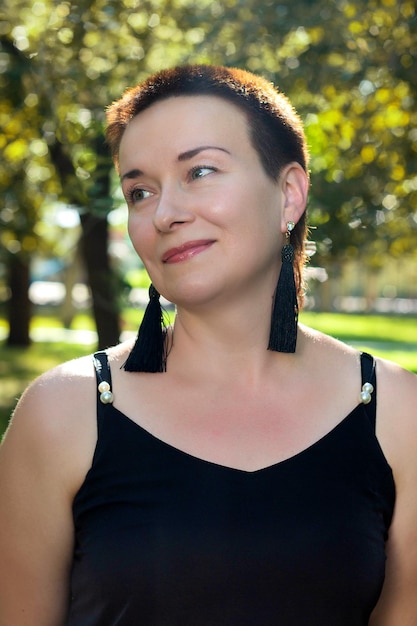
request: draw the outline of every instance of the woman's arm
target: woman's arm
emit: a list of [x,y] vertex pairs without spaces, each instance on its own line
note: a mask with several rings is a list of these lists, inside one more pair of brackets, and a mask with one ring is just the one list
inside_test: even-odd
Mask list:
[[415,626],[417,622],[417,378],[413,375],[381,361],[378,371],[378,418],[377,433],[383,449],[393,470],[396,487],[396,504],[387,547],[386,577],[381,597],[370,621],[371,626]]
[[[58,626],[64,623],[69,601],[69,579],[73,545],[72,500],[85,475],[94,449],[95,427],[94,386],[86,376],[72,375],[72,366],[67,365],[51,372],[37,380],[25,393],[19,403],[0,450],[0,626]],[[84,368],[77,366],[79,372]]]

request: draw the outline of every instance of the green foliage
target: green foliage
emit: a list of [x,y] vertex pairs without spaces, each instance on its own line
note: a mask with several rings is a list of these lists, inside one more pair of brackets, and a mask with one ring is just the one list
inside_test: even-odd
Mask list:
[[140,269],[135,269],[127,271],[125,277],[125,281],[132,287],[141,288],[145,288],[145,289],[149,288],[150,282],[151,282],[147,271],[143,268]]
[[[417,183],[416,84],[413,77],[416,73],[417,44],[415,7],[413,3],[386,0],[382,2],[368,2],[365,7],[352,2],[340,3],[340,11],[344,17],[344,27],[326,35],[326,40],[331,50],[327,55],[328,64],[335,63],[326,77],[321,70],[316,84],[320,89],[322,98],[318,99],[312,94],[312,111],[307,116],[307,131],[311,139],[313,186],[315,190],[313,199],[312,214],[319,224],[325,246],[319,249],[343,260],[365,251],[363,255],[374,267],[382,266],[386,252],[397,257],[407,254],[415,254],[417,231]],[[314,112],[314,103],[319,104]]]
[[25,250],[29,254],[45,242],[44,230],[37,228],[47,202],[69,200],[87,210],[107,213],[113,205],[102,185],[103,175],[112,166],[102,144],[104,108],[126,88],[157,69],[183,62],[211,62],[244,67],[265,74],[289,95],[304,118],[311,150],[312,192],[310,206],[310,223],[319,228],[313,234],[319,245],[315,262],[328,266],[360,254],[364,261],[378,268],[386,256],[417,255],[417,82],[417,20],[414,0],[342,0],[338,2],[301,0],[291,3],[251,0],[202,1],[188,0],[62,0],[3,0],[0,36],[0,146],[5,153],[0,168],[0,195],[5,199],[0,211],[0,237],[4,248],[14,253]]

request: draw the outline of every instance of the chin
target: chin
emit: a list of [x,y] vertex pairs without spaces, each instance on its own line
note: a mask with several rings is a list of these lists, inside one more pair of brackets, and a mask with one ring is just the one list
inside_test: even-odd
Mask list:
[[167,299],[178,307],[199,306],[212,302],[218,293],[218,285],[215,289],[211,288],[205,284],[191,282],[180,286],[178,285],[176,289],[172,289],[167,293],[163,294]]

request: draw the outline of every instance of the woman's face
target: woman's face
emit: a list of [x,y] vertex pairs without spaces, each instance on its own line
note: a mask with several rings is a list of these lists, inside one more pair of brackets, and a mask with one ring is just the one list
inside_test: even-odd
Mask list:
[[161,294],[178,305],[198,305],[210,302],[215,303],[225,296],[230,297],[263,281],[270,283],[272,293],[279,270],[280,252],[285,224],[282,208],[285,202],[285,192],[281,180],[275,182],[265,174],[257,153],[250,142],[246,119],[240,108],[220,98],[208,96],[181,96],[159,101],[135,117],[129,124],[122,138],[119,155],[122,188],[129,207],[128,229],[134,247],[141,258],[155,286]]

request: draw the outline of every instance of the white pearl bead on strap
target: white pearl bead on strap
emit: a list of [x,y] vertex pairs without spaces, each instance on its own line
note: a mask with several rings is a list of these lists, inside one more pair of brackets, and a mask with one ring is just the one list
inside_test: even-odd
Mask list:
[[109,383],[105,381],[102,381],[98,386],[98,390],[100,393],[100,401],[104,404],[112,403],[113,401],[113,393],[111,392]]
[[364,404],[368,404],[370,403],[372,398],[371,394],[373,393],[374,389],[373,385],[371,383],[367,382],[362,386],[362,390],[360,394],[360,401]]

